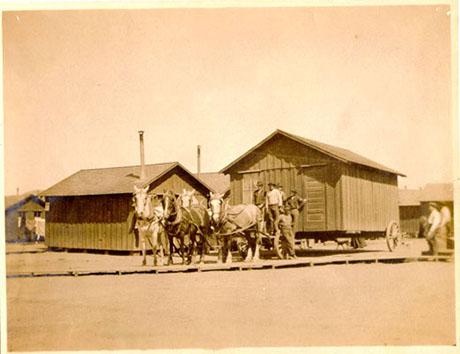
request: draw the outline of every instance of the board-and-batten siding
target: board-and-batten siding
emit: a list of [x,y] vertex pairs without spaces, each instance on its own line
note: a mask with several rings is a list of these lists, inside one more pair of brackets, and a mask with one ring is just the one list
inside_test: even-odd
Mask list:
[[418,236],[420,225],[420,218],[421,216],[420,205],[411,205],[409,206],[401,206],[399,207],[401,231],[405,232],[413,236]]
[[353,165],[343,165],[342,168],[343,173],[340,181],[342,192],[343,230],[354,231],[381,231],[385,230],[390,220],[398,222],[399,218],[398,201],[397,176],[357,167]]
[[231,172],[231,204],[251,203],[256,181],[261,181],[266,185],[270,182],[281,183],[288,197],[292,188],[296,189],[301,196],[307,197],[308,202],[301,214],[299,221],[299,229],[320,231],[334,230],[338,227],[336,215],[340,218],[340,211],[336,211],[337,205],[336,201],[338,176],[333,167],[334,160],[328,156],[285,138],[281,137],[275,139],[269,144],[258,149],[238,164],[238,169]]
[[128,232],[129,228],[131,201],[131,195],[103,195],[100,196],[49,197],[50,209],[47,214],[46,231],[47,235],[46,242],[49,247],[106,250],[136,250],[136,238],[134,234]]
[[256,149],[249,155],[232,167],[229,172],[231,181],[231,204],[252,203],[252,194],[255,182],[259,180],[265,184],[273,182],[282,184],[288,196],[291,189],[296,189],[300,196],[306,197],[308,201],[299,218],[299,230],[307,231],[348,231],[381,232],[385,230],[389,221],[399,221],[397,178],[394,174],[340,161],[306,146],[284,137],[277,137]]

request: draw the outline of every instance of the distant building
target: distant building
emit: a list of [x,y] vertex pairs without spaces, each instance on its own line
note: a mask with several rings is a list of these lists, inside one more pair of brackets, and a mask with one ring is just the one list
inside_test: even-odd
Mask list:
[[453,218],[454,207],[453,202],[453,183],[429,183],[420,189],[399,189],[399,203],[400,223],[402,231],[407,233],[413,236],[417,236],[419,229],[419,223],[422,216],[428,217],[429,213],[429,203],[432,202],[445,203],[450,209]]
[[421,210],[421,215],[429,215],[429,209],[428,205],[430,201],[431,202],[446,203],[450,209],[453,216],[453,183],[429,183],[423,188],[420,196]]
[[38,192],[35,191],[16,196],[5,196],[5,239],[7,242],[28,241],[33,238],[34,224],[34,217],[37,216],[44,217],[45,211],[45,202],[38,197]]
[[421,212],[420,203],[420,199],[421,189],[400,189],[399,192],[399,199],[398,197],[399,205],[400,223],[401,231],[407,233],[413,237],[417,237],[419,232]]

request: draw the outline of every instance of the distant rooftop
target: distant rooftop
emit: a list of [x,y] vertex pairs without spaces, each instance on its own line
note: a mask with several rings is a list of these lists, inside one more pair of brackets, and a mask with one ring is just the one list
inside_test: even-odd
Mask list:
[[398,192],[398,196],[399,206],[416,206],[420,205],[420,200],[421,190],[419,189],[399,189]]
[[[220,193],[224,193],[228,190],[230,189],[230,176],[222,173],[216,172],[207,172],[203,173],[200,173],[199,176],[200,179],[216,192]],[[193,175],[197,176],[199,175],[195,174]]]
[[430,183],[425,185],[421,192],[420,201],[424,202],[431,201],[453,201],[453,183]]

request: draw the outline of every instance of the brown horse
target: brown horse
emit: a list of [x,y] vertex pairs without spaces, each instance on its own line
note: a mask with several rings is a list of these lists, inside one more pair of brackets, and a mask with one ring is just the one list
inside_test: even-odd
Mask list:
[[210,230],[210,222],[209,215],[206,208],[200,205],[191,205],[184,207],[185,204],[180,196],[176,197],[172,191],[166,191],[163,196],[163,202],[165,225],[165,229],[168,236],[170,247],[169,262],[173,263],[172,256],[174,245],[174,239],[179,240],[180,246],[180,254],[182,257],[182,264],[186,263],[189,264],[194,262],[194,256],[198,248],[200,257],[200,263],[204,263],[204,249],[207,236]]
[[232,261],[231,257],[230,246],[232,237],[243,235],[247,239],[249,246],[248,253],[245,261],[255,260],[259,260],[259,252],[261,241],[259,230],[262,220],[262,215],[261,211],[256,205],[250,204],[242,204],[230,206],[226,200],[228,193],[224,194],[215,194],[211,192],[210,196],[211,216],[211,222],[214,229],[218,236],[222,241],[222,248],[219,254],[219,260],[229,263]]
[[152,248],[154,266],[157,266],[157,251],[160,250],[161,264],[164,264],[164,252],[167,252],[168,248],[167,239],[162,225],[163,211],[161,203],[157,195],[152,195],[148,193],[148,187],[142,188],[134,186],[133,203],[135,210],[135,218],[136,216],[135,228],[137,228],[142,249],[142,254],[143,258],[142,265],[146,265],[146,239]]

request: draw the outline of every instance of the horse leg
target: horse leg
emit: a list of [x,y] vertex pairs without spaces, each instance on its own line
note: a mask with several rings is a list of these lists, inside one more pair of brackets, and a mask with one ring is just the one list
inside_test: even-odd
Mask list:
[[156,266],[157,266],[157,255],[158,237],[158,230],[156,226],[155,227],[152,234],[152,240],[153,246],[152,244],[153,260],[153,265]]
[[257,231],[255,232],[251,232],[250,235],[251,239],[253,239],[254,252],[253,255],[253,260],[256,261],[260,260],[260,247],[261,241],[259,233]]
[[142,261],[142,266],[146,266],[146,251],[145,236],[143,231],[139,231],[139,235],[141,239],[141,248],[143,260]]
[[225,264],[231,264],[232,262],[231,244],[231,237],[227,237],[226,240],[226,245],[227,243],[226,250],[227,248],[226,260]]
[[180,236],[180,247],[182,258],[182,265],[184,265],[186,263],[184,247],[185,239],[185,235],[182,231],[181,233]]
[[204,264],[204,260],[205,246],[205,238],[204,234],[200,234],[200,242],[199,246],[200,258],[200,264]]
[[169,246],[169,250],[168,261],[167,265],[171,264],[172,265],[174,264],[172,256],[173,254],[173,247],[174,249],[173,241],[173,237],[168,235]]
[[249,238],[246,234],[245,236],[248,243],[248,250],[245,260],[244,258],[244,262],[249,262],[252,260],[254,251],[253,241],[250,236]]

